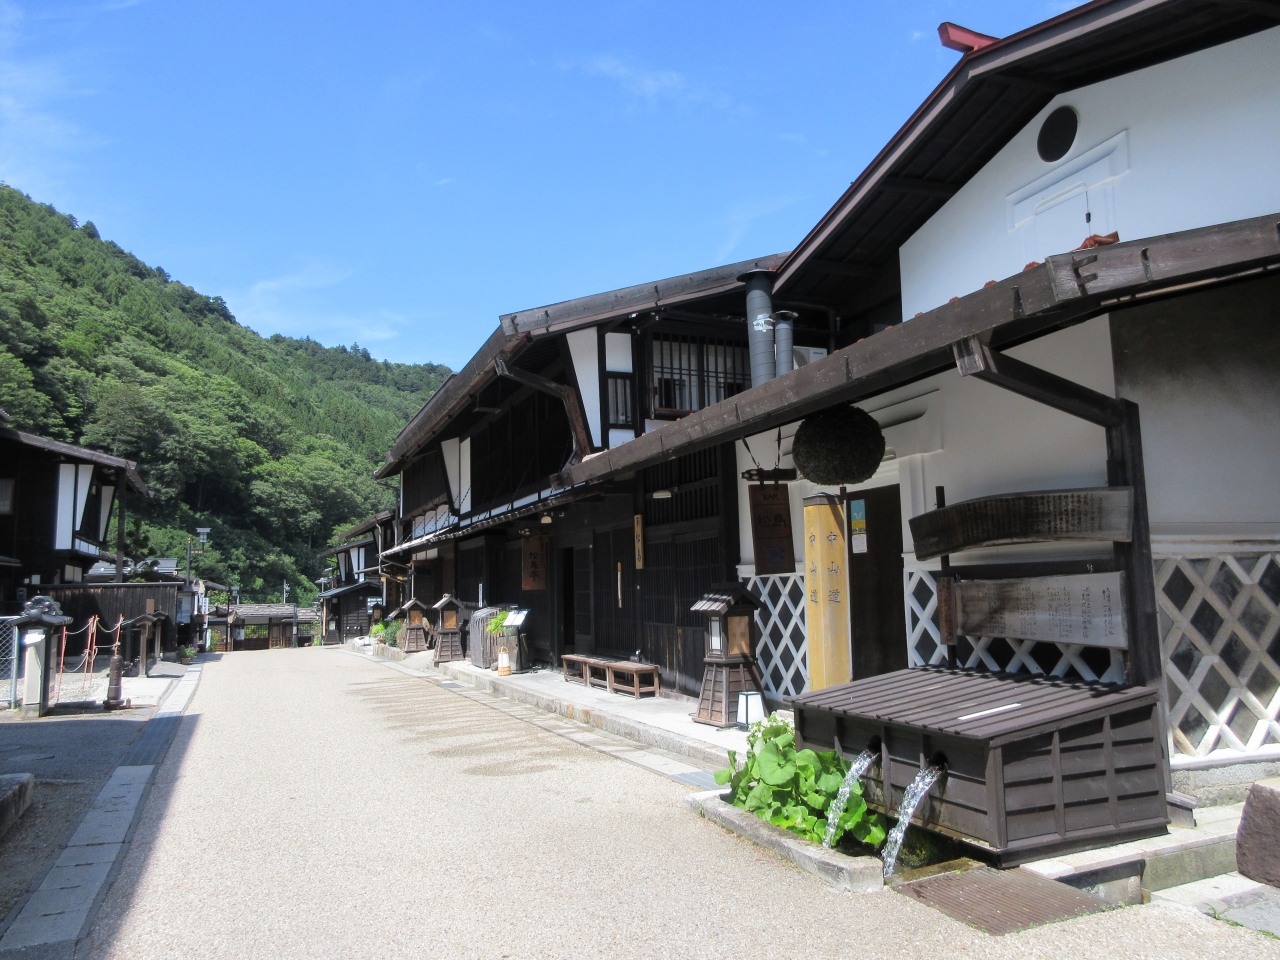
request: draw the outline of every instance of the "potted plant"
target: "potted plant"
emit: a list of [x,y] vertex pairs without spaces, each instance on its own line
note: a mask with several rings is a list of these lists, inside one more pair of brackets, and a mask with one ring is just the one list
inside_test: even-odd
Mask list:
[[184,665],[189,664],[196,654],[195,648],[189,645],[179,648],[179,662]]

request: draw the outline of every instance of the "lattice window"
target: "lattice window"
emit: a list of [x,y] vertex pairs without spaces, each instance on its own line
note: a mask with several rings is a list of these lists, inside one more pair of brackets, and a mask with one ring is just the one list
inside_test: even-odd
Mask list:
[[1156,594],[1174,746],[1181,753],[1202,757],[1222,749],[1247,752],[1280,745],[1280,608],[1280,553],[1245,555],[1220,554],[1204,558],[1173,557],[1156,563]]
[[805,607],[804,576],[797,574],[783,574],[748,578],[746,584],[752,595],[762,602],[764,608],[755,613],[760,636],[757,654],[766,692],[778,699],[797,695],[808,690],[807,649],[807,633]]
[[[956,656],[958,665],[965,668],[1014,673],[1023,672],[1107,683],[1118,683],[1124,680],[1124,662],[1122,652],[1073,644],[1057,644],[992,637],[962,637],[957,644]],[[936,574],[925,570],[906,570],[904,574],[904,590],[907,625],[909,666],[942,665],[948,662],[948,650],[941,644],[937,621]]]

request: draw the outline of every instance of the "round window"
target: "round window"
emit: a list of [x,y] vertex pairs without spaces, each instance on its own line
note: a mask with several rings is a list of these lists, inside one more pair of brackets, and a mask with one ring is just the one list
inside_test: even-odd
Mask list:
[[1047,163],[1057,161],[1067,154],[1075,140],[1078,128],[1078,117],[1073,108],[1064,106],[1056,109],[1046,118],[1040,130],[1037,142],[1037,148],[1040,158]]

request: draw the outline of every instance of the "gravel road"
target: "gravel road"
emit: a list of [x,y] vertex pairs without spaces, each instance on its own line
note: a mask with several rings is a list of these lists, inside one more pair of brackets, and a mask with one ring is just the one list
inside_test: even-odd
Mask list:
[[633,765],[587,749],[431,684],[335,649],[240,652],[206,664],[203,679],[150,795],[126,863],[99,915],[89,955],[99,958],[385,958],[406,957],[569,958],[707,957],[1027,958],[1031,957],[1278,958],[1280,943],[1244,929],[1160,906],[1127,908],[1001,938],[990,938],[892,892],[845,896],[687,812],[680,803],[688,788]]

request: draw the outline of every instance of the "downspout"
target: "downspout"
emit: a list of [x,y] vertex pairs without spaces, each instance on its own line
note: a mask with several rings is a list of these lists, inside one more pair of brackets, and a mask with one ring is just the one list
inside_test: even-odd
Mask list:
[[742,275],[737,279],[746,284],[746,307],[751,377],[751,387],[757,387],[773,379],[776,373],[776,366],[772,290],[775,272],[764,269],[756,269]]
[[794,358],[793,347],[793,333],[794,321],[797,316],[793,311],[785,310],[780,310],[775,314],[776,376],[781,378],[793,369]]

